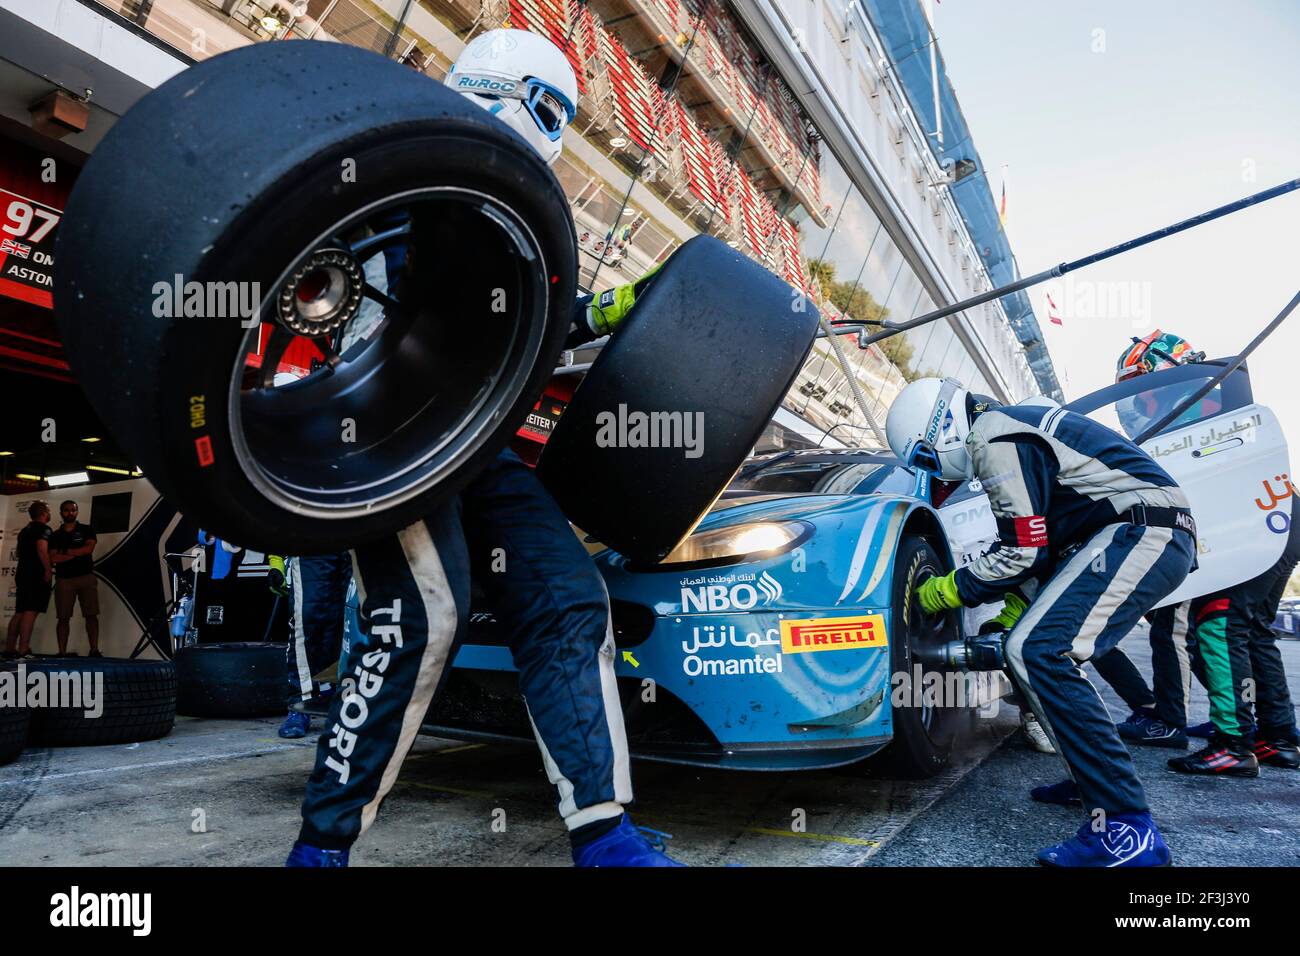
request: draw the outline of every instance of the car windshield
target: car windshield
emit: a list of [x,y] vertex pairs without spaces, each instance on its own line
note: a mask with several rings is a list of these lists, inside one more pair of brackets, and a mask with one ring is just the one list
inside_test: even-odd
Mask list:
[[913,494],[916,486],[916,478],[911,472],[896,461],[866,458],[829,458],[796,455],[788,458],[779,456],[768,462],[752,462],[743,468],[728,490],[776,494]]
[[[1097,409],[1090,413],[1090,417],[1132,438],[1139,436],[1145,429],[1171,411],[1184,399],[1204,385],[1203,379],[1193,379],[1139,392]],[[1218,415],[1223,409],[1221,386],[1217,386],[1206,395],[1193,404],[1164,430],[1169,431]]]

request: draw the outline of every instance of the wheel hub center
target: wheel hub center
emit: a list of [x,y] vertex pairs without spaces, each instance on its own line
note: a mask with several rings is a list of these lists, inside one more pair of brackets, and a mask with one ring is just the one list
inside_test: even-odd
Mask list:
[[277,305],[277,319],[282,326],[299,335],[317,337],[332,333],[354,317],[360,309],[365,281],[364,273],[359,262],[349,251],[337,248],[316,249],[289,277],[281,289]]

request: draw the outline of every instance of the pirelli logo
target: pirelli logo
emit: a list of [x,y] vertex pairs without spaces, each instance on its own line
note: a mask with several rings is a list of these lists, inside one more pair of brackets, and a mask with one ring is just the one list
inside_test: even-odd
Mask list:
[[822,618],[799,620],[782,620],[781,625],[782,649],[784,653],[798,653],[889,646],[883,616],[877,614],[852,617]]

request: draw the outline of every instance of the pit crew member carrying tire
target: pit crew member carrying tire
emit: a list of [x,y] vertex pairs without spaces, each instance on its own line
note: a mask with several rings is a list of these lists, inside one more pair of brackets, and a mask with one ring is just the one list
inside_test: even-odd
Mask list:
[[1099,694],[1080,669],[1081,663],[1112,648],[1152,606],[1182,583],[1195,561],[1195,529],[1185,495],[1170,476],[1138,447],[1102,425],[1041,398],[1008,407],[971,393],[956,380],[930,378],[908,384],[891,408],[885,429],[890,447],[900,459],[949,481],[980,479],[998,524],[1000,541],[971,564],[922,583],[916,594],[926,612],[989,603],[1032,578],[1044,582],[1007,635],[1004,652],[1013,681],[1040,719],[1073,779],[1055,787],[1076,787],[1089,817],[1074,837],[1038,852],[1043,865],[1072,867],[1155,866],[1170,862],[1169,850],[1151,818],[1143,787]]
[[[507,450],[453,500],[391,538],[356,548],[353,557],[364,636],[348,657],[358,665],[345,676],[331,706],[303,806],[303,826],[287,865],[346,866],[349,847],[371,822],[394,781],[467,625],[471,574],[484,587],[496,618],[507,628],[523,694],[572,842],[577,866],[678,866],[629,822],[623,806],[632,800],[628,752],[614,673],[614,643],[607,595],[597,570],[549,493],[523,461]],[[550,164],[560,155],[562,132],[575,115],[577,81],[563,53],[543,38],[522,30],[493,30],[469,43],[445,81],[514,129]],[[579,336],[589,339],[610,333],[635,300],[642,283],[578,300],[575,318]]]

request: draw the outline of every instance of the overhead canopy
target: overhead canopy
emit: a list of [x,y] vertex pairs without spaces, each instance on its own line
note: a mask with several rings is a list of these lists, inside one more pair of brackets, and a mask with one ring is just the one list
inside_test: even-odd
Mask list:
[[[951,187],[950,192],[995,286],[1005,285],[1021,276],[1001,223],[989,179],[945,69],[940,51],[936,56],[940,92],[939,101],[942,114],[943,148],[931,136],[931,145],[941,162],[967,160],[976,163],[976,171]],[[864,9],[886,46],[896,74],[921,125],[927,130],[936,130],[929,25],[918,0],[863,0]],[[1000,299],[1016,337],[1023,348],[1041,393],[1062,400],[1060,385],[1027,293],[1021,291]]]

